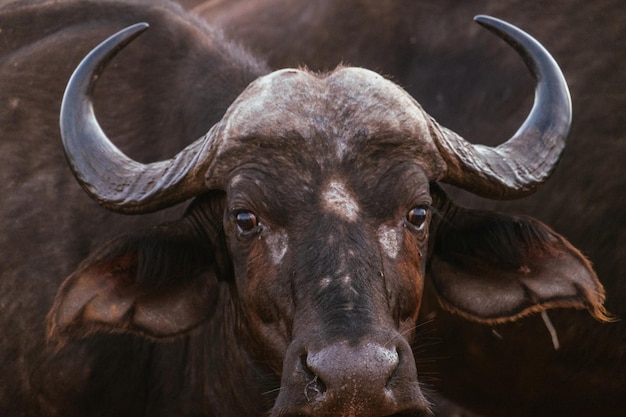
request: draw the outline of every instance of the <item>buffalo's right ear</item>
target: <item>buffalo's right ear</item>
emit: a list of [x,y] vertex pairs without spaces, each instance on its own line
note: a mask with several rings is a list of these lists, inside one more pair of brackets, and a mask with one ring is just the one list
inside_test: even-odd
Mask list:
[[599,321],[611,321],[604,307],[604,289],[586,258],[564,238],[540,222],[531,218],[463,208],[454,205],[441,190],[432,189],[440,216],[431,239],[431,250],[428,274],[434,286],[441,305],[446,309],[471,320],[483,323],[498,323],[515,320],[532,313],[542,312],[551,308],[567,308],[586,309]]
[[57,341],[61,344],[68,339],[82,337],[97,332],[130,332],[156,338],[175,336],[196,326],[213,313],[218,296],[218,274],[214,251],[210,243],[193,233],[193,226],[184,218],[178,222],[160,226],[149,231],[132,236],[124,236],[110,242],[83,262],[79,269],[66,279],[58,292],[47,319],[49,339]]

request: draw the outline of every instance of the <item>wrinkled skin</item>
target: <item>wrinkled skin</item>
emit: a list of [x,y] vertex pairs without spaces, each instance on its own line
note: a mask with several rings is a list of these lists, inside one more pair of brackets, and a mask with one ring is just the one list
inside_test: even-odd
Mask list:
[[[413,94],[437,120],[470,138],[492,145],[515,129],[528,110],[530,80],[520,70],[516,57],[466,22],[477,13],[489,13],[525,27],[554,53],[570,84],[575,117],[566,152],[553,178],[535,196],[515,202],[497,203],[463,195],[461,200],[476,207],[533,214],[569,238],[592,262],[607,291],[607,309],[617,318],[625,317],[624,250],[626,243],[626,177],[622,168],[626,155],[624,136],[626,97],[626,58],[620,46],[626,41],[625,10],[619,1],[577,2],[476,1],[471,3],[410,1],[380,4],[371,1],[290,3],[289,8],[282,0],[242,1],[210,1],[196,9],[205,19],[225,28],[226,32],[267,57],[274,67],[305,65],[312,69],[333,68],[339,61],[367,67],[387,74]],[[549,312],[561,348],[555,351],[550,333],[541,317],[532,317],[504,327],[477,325],[445,312],[428,296],[422,312],[426,328],[434,327],[444,342],[434,345],[423,356],[438,358],[439,387],[452,398],[487,415],[553,416],[568,415],[610,416],[623,415],[626,382],[625,331],[623,320],[601,325],[583,313],[568,310]],[[282,48],[274,47],[280,39]]]

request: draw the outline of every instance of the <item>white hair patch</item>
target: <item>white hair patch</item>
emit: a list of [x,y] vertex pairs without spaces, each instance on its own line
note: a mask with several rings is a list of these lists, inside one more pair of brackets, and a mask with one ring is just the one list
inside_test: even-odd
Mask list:
[[396,258],[400,249],[401,242],[401,238],[398,231],[395,228],[383,225],[378,229],[378,237],[380,245],[383,251],[389,258],[394,259]]
[[342,182],[338,181],[331,181],[322,194],[322,200],[324,209],[333,213],[346,220],[353,222],[357,220],[360,209],[358,203],[352,194]]
[[274,265],[279,265],[287,252],[288,248],[288,241],[289,241],[287,233],[280,231],[269,234],[265,240],[266,243],[270,252],[272,261]]

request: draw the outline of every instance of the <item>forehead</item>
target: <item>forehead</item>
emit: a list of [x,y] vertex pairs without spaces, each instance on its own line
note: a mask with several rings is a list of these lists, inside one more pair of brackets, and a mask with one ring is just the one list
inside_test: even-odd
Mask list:
[[322,168],[337,167],[348,162],[354,164],[354,169],[370,169],[381,161],[409,160],[423,167],[429,178],[436,180],[445,167],[429,132],[429,117],[409,95],[396,85],[373,72],[358,68],[343,68],[329,74],[321,75],[299,70],[288,69],[275,72],[257,80],[248,87],[233,104],[221,122],[221,140],[216,157],[223,169],[228,170],[247,163],[294,167],[295,162],[314,164]]
[[[280,122],[286,129],[299,129],[304,136],[311,136],[322,128],[335,135],[346,133],[355,128],[356,124],[363,126],[376,126],[381,129],[396,131],[412,127],[420,129],[424,126],[409,126],[424,123],[410,109],[415,106],[414,100],[399,87],[375,73],[361,68],[344,68],[331,73],[321,75],[293,69],[277,71],[255,81],[242,93],[227,116],[232,123],[230,127],[235,130],[234,134],[259,133],[271,134],[276,122]],[[348,123],[348,126],[334,124],[339,120]]]

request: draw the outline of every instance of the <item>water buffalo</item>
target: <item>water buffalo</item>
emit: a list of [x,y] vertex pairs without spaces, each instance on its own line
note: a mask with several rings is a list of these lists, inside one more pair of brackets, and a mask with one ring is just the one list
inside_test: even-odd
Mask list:
[[[479,20],[517,48],[538,80],[535,106],[522,128],[500,147],[473,146],[437,123],[404,91],[377,74],[358,68],[341,68],[321,75],[300,70],[283,70],[261,77],[245,88],[203,137],[163,162],[141,163],[127,156],[109,141],[94,114],[112,112],[109,129],[130,141],[135,133],[144,147],[150,138],[139,127],[157,124],[158,133],[179,138],[187,109],[155,106],[164,119],[135,119],[136,126],[115,124],[124,90],[105,91],[117,102],[91,103],[96,80],[107,81],[106,63],[143,29],[143,24],[123,30],[97,48],[79,66],[66,90],[60,121],[68,164],[86,192],[104,207],[121,213],[157,212],[193,197],[180,218],[139,232],[144,216],[107,219],[105,236],[129,228],[128,233],[92,249],[94,210],[84,202],[76,202],[63,174],[34,169],[58,161],[53,150],[44,162],[21,175],[25,184],[43,183],[35,213],[64,212],[48,224],[34,223],[32,212],[12,212],[9,218],[21,226],[2,247],[8,249],[7,265],[24,264],[17,274],[2,276],[2,328],[12,332],[2,345],[3,364],[8,363],[18,382],[2,393],[1,412],[11,415],[270,415],[425,416],[430,414],[410,343],[420,339],[416,324],[425,277],[434,283],[443,303],[463,316],[498,324],[553,307],[586,308],[598,320],[605,320],[603,289],[585,258],[563,238],[536,220],[456,207],[437,183],[450,183],[490,198],[517,198],[531,193],[549,177],[563,149],[570,123],[569,93],[557,66],[544,49],[528,36],[505,23],[484,17]],[[236,53],[223,72],[193,73],[191,91],[182,90],[195,99],[195,88],[228,87],[221,97],[238,91],[239,83],[263,67]],[[212,32],[193,31],[194,40],[209,49],[219,48]],[[48,334],[53,343],[47,348],[39,335],[41,312],[49,308]],[[51,306],[50,275],[68,274]],[[33,249],[34,242],[51,232],[50,245]],[[221,107],[196,117],[216,117]],[[92,252],[79,266],[72,265],[76,258]],[[209,77],[204,85],[196,84],[197,77]],[[167,41],[188,45],[178,36]],[[77,40],[60,29],[62,39]],[[20,146],[17,135],[8,145]]]
[[[479,20],[519,49],[538,80],[536,105],[521,130],[499,148],[476,147],[435,122],[406,92],[373,72],[357,68],[342,68],[321,75],[299,70],[281,70],[257,79],[236,99],[222,119],[206,135],[168,160],[143,165],[127,157],[110,142],[95,119],[90,95],[108,60],[145,27],[139,24],[122,31],[98,47],[81,63],[68,85],[61,112],[61,130],[69,165],[86,192],[104,207],[122,213],[150,213],[195,197],[182,218],[145,232],[119,237],[94,252],[62,285],[49,314],[49,337],[60,343],[101,332],[133,333],[150,338],[168,338],[197,329],[204,360],[203,378],[192,378],[178,367],[182,381],[196,380],[194,386],[166,387],[191,397],[165,406],[173,411],[197,403],[219,415],[268,412],[273,416],[318,415],[356,416],[429,415],[429,405],[421,389],[411,347],[427,268],[442,302],[459,314],[486,323],[504,322],[552,307],[587,308],[596,319],[605,320],[603,290],[586,259],[559,235],[532,219],[457,208],[435,182],[450,183],[487,197],[516,198],[532,193],[549,176],[559,158],[570,123],[569,95],[560,71],[546,51],[530,37],[503,22],[484,17]],[[242,379],[248,382],[246,409],[235,403]]]
[[[470,2],[438,1],[411,1],[378,2],[369,0],[300,2],[279,0],[227,1],[212,0],[196,9],[206,20],[223,27],[226,32],[268,59],[273,67],[304,65],[316,70],[331,68],[341,62],[364,66],[388,74],[422,103],[438,121],[486,145],[496,145],[499,138],[513,131],[529,107],[527,91],[531,88],[531,79],[521,72],[515,55],[501,49],[484,34],[463,23],[476,13],[495,14],[532,30],[558,60],[570,85],[575,114],[567,150],[550,182],[531,197],[513,202],[497,203],[453,192],[459,200],[476,208],[528,213],[553,226],[589,257],[607,291],[607,308],[617,317],[626,317],[626,290],[624,286],[626,235],[626,176],[623,169],[625,159],[626,57],[621,46],[626,42],[625,7],[617,0],[585,1],[540,1],[536,2],[484,0]],[[550,312],[551,332],[539,317],[529,317],[508,325],[489,326],[473,324],[441,309],[426,293],[421,315],[443,340],[424,355],[438,358],[438,387],[455,400],[485,414],[496,416],[626,416],[626,326],[623,320],[604,325],[572,310]]]

